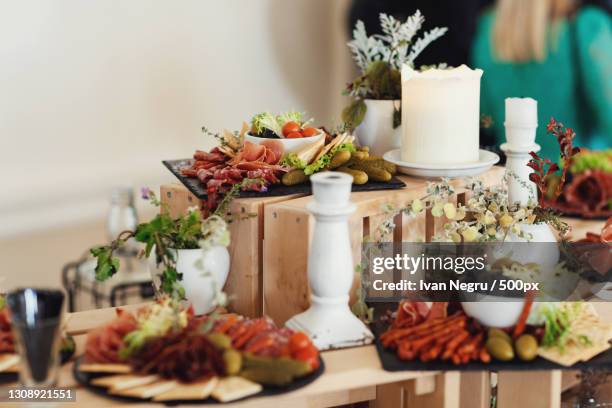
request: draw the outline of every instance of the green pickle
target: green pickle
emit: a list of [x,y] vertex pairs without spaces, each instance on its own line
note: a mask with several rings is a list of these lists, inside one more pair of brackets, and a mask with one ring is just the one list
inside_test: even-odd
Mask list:
[[353,177],[353,183],[358,185],[367,183],[368,179],[368,175],[364,172],[360,170],[357,170],[346,167],[339,167],[338,171],[349,174]]
[[334,154],[328,166],[328,169],[332,170],[342,166],[343,165],[348,162],[351,158],[351,152],[347,150],[343,150]]
[[296,378],[302,377],[311,371],[308,363],[304,361],[296,360],[287,357],[273,358],[257,356],[248,353],[243,355],[243,368],[239,375],[245,378],[265,385],[274,385],[279,386],[289,384]]
[[305,183],[310,178],[304,172],[304,170],[300,169],[295,169],[288,172],[283,175],[281,180],[283,185],[290,186]]
[[350,167],[354,170],[360,170],[364,172],[368,175],[368,179],[376,181],[387,182],[392,178],[392,174],[383,168],[382,169],[378,163],[365,160],[366,161],[357,161]]
[[351,156],[352,161],[358,161],[367,159],[369,157],[369,153],[366,151],[355,151],[357,152],[353,152]]

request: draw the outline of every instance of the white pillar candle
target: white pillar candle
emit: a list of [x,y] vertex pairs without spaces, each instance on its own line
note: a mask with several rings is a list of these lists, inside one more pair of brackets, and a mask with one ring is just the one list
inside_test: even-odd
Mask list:
[[519,126],[530,127],[537,126],[538,122],[537,113],[537,101],[532,98],[520,98],[513,97],[505,99],[505,126]]
[[464,65],[453,69],[432,69],[421,72],[413,70],[409,65],[402,67],[402,124],[401,159],[409,163],[447,165],[478,162],[479,156],[479,123],[480,81],[483,71],[479,69],[473,70]]
[[505,123],[504,121],[507,142],[511,148],[517,149],[524,149],[534,145],[536,137],[536,132],[538,124],[537,111],[537,101],[531,98],[505,98]]

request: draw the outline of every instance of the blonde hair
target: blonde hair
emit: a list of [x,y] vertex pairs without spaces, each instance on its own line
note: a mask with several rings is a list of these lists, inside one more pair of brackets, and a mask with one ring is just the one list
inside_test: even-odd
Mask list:
[[498,0],[497,4],[495,21],[493,29],[493,44],[496,56],[502,60],[512,62],[524,62],[534,60],[543,61],[547,53],[548,34],[553,23],[560,19],[568,16],[575,8],[575,0]]

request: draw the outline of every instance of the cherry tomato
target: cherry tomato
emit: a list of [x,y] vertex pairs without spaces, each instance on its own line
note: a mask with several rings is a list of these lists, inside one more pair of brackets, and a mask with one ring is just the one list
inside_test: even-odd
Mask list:
[[289,347],[292,354],[306,348],[312,344],[309,338],[305,333],[301,332],[297,332],[290,337],[289,342]]
[[303,137],[302,133],[298,132],[291,132],[285,136],[285,138],[290,139],[297,138],[301,138]]
[[299,132],[301,131],[301,127],[299,123],[292,121],[288,121],[282,128],[282,132],[285,137],[288,137],[288,135],[294,132]]
[[319,366],[319,353],[317,349],[312,344],[307,347],[299,351],[295,354],[294,358],[298,360],[307,362],[310,366],[312,370],[316,370]]
[[305,137],[309,137],[317,135],[320,132],[319,129],[318,129],[311,127],[305,127],[302,132],[304,136]]

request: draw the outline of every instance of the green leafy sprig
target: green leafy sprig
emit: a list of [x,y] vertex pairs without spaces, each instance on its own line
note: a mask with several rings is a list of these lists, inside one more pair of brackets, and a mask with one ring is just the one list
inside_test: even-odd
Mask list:
[[[151,190],[145,188],[142,192],[143,198],[148,199],[151,204],[163,209],[151,221],[139,224],[134,231],[124,231],[108,245],[94,247],[90,251],[92,255],[97,261],[95,270],[96,280],[103,281],[110,278],[119,270],[120,261],[115,252],[123,246],[132,238],[136,241],[145,245],[139,256],[149,258],[155,249],[156,264],[163,267],[160,276],[160,291],[180,299],[184,298],[184,289],[181,285],[182,275],[176,270],[177,250],[188,249],[198,249],[204,243],[208,245],[229,245],[229,234],[224,217],[220,216],[227,210],[231,201],[237,194],[228,194],[214,214],[210,217],[203,219],[201,211],[195,207],[190,209],[184,214],[176,218],[171,217],[168,210]],[[240,189],[241,185],[237,185],[236,189]]]

